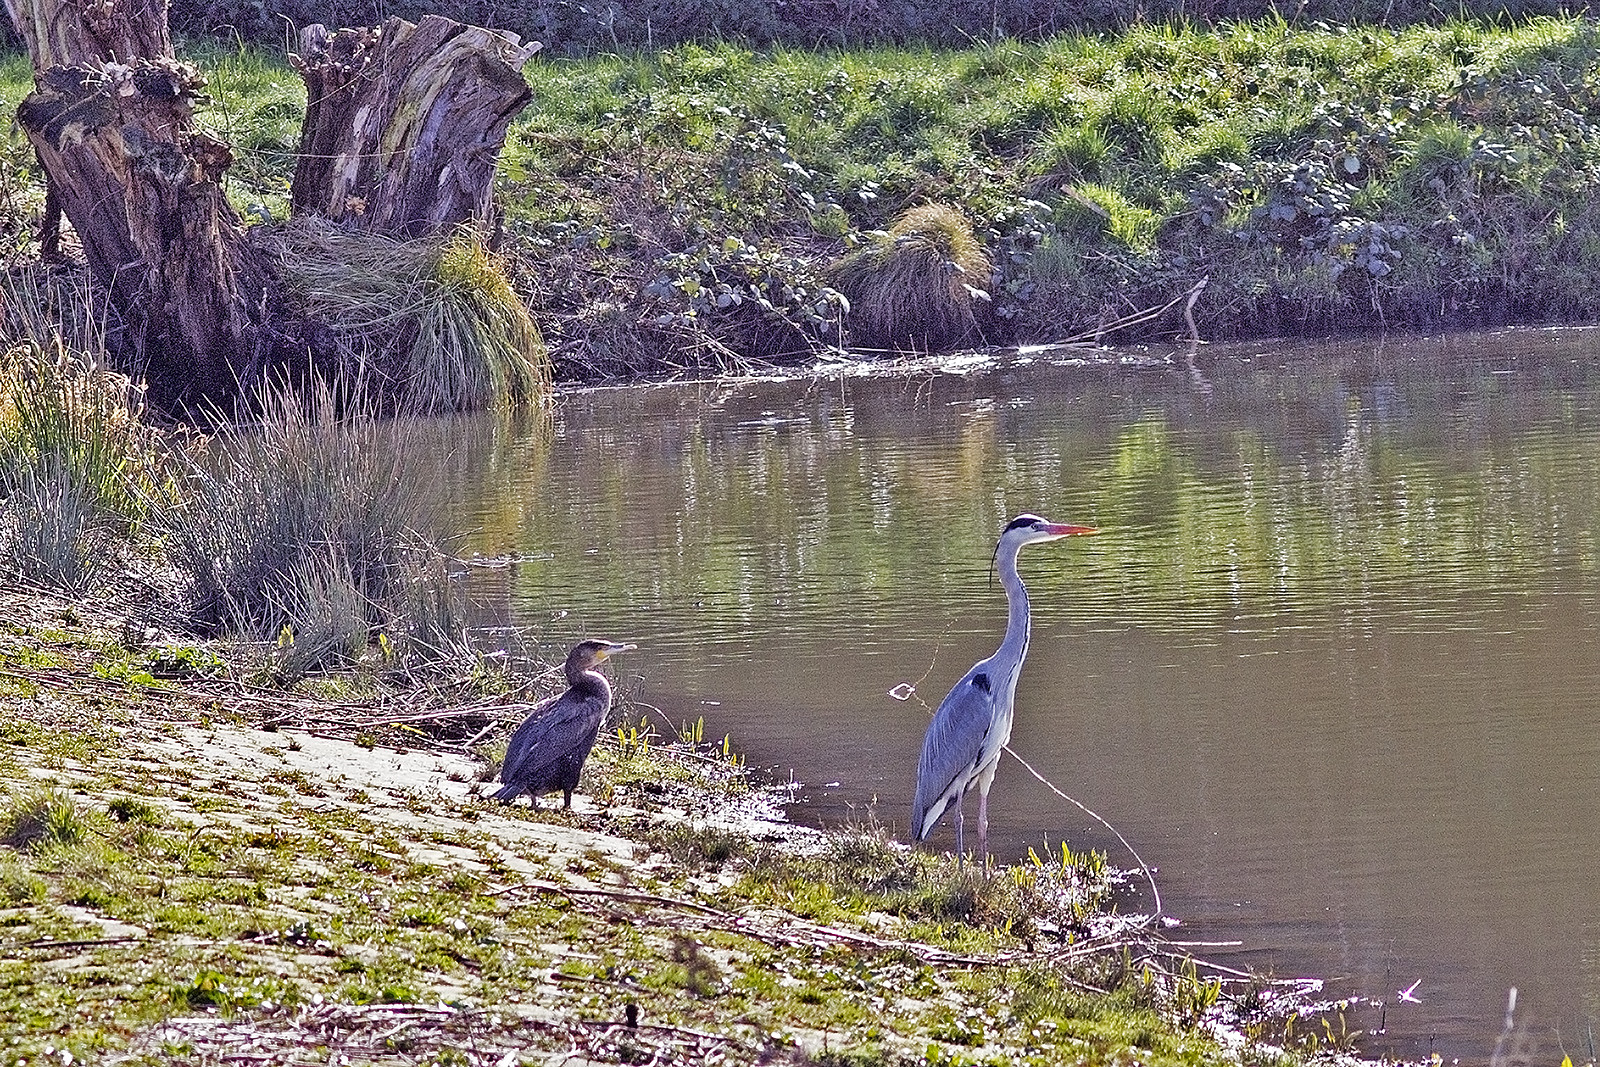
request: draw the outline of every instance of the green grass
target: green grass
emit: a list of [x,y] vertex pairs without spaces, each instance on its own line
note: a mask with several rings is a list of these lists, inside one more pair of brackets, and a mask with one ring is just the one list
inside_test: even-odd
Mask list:
[[[1510,317],[1587,319],[1600,310],[1600,276],[1591,274],[1595,159],[1595,30],[1582,19],[1538,19],[1500,26],[1459,22],[1436,27],[1315,29],[1271,21],[1206,29],[1145,25],[1116,36],[997,42],[954,53],[919,49],[756,53],[730,45],[680,45],[654,57],[614,56],[530,65],[537,105],[513,127],[500,188],[531,261],[584,262],[606,276],[647,276],[658,249],[713,248],[726,237],[804,242],[818,268],[848,248],[834,237],[841,216],[850,235],[882,229],[906,206],[942,203],[974,216],[998,271],[996,339],[1042,342],[1092,326],[1107,302],[1162,303],[1208,273],[1212,283],[1196,313],[1211,337],[1278,329],[1285,306],[1306,326],[1343,316],[1427,325]],[[645,345],[673,340],[650,334],[651,307],[639,306],[632,317]],[[1443,190],[1430,184],[1444,151],[1454,163]],[[683,287],[651,289],[659,304],[684,303]],[[701,314],[696,327],[717,336],[717,316]],[[1035,254],[1066,241],[1071,257]],[[815,287],[803,269],[789,284]]]
[[[1600,314],[1600,197],[1594,196],[1600,146],[1597,30],[1580,16],[1403,27],[1300,25],[1273,18],[1213,27],[1146,23],[1117,34],[981,42],[963,50],[876,47],[844,51],[706,43],[580,59],[538,59],[525,69],[535,101],[512,125],[497,181],[510,272],[561,377],[677,373],[689,366],[742,367],[748,359],[803,360],[852,336],[832,270],[909,208],[954,209],[972,220],[992,271],[982,337],[987,342],[1049,342],[1094,328],[1111,309],[1161,305],[1209,275],[1196,315],[1208,338],[1379,324],[1432,328],[1502,322],[1588,321]],[[304,90],[286,65],[258,50],[208,45],[195,49],[214,98],[200,120],[239,149],[229,192],[249,220],[281,219]],[[32,161],[13,134],[0,169],[0,206],[28,227],[38,208]],[[26,67],[14,59],[0,70],[0,98],[26,90]],[[1146,329],[1157,336],[1180,329],[1176,314]],[[439,395],[476,389],[472,370]],[[459,316],[433,332],[459,332]]]
[[289,189],[307,97],[303,81],[281,60],[258,48],[228,47],[220,42],[200,41],[188,54],[205,72],[210,105],[199,113],[198,126],[234,147],[238,159],[227,175],[229,197],[249,222],[280,220],[288,217]]

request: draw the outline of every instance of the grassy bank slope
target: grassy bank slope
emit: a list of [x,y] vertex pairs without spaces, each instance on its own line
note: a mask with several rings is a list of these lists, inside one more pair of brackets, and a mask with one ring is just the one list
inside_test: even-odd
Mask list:
[[[1600,312],[1600,140],[1596,28],[1576,16],[1496,26],[1463,22],[1401,30],[1307,26],[1277,20],[1207,29],[1146,25],[1115,36],[1063,36],[1040,42],[1001,41],[964,50],[752,51],[731,45],[686,45],[652,53],[536,61],[527,69],[536,100],[511,131],[500,178],[506,244],[563,376],[661,374],[694,364],[737,365],[743,358],[802,359],[854,338],[835,266],[913,207],[947,205],[970,219],[993,276],[956,273],[959,289],[977,290],[978,341],[1037,344],[1091,331],[1133,310],[1163,304],[1209,277],[1195,314],[1206,339],[1380,326],[1414,328],[1593,320]],[[195,49],[217,99],[206,120],[241,151],[231,190],[250,219],[281,217],[303,93],[287,66],[258,52]],[[26,223],[38,205],[28,155],[14,144],[5,186],[12,220]],[[23,63],[0,71],[0,96],[15,101],[27,87]],[[1171,312],[1144,330],[1170,336],[1183,328]]]
[[[572,313],[556,332],[593,358],[634,348],[664,350],[657,333],[693,316],[707,333],[750,348],[748,300],[757,290],[785,309],[798,308],[826,278],[818,269],[908,208],[932,201],[969,214],[996,267],[987,335],[995,342],[1049,342],[1138,308],[1162,304],[1207,275],[1211,283],[1195,312],[1205,338],[1385,325],[1418,328],[1518,321],[1591,320],[1600,310],[1600,248],[1594,204],[1600,161],[1594,26],[1576,17],[1503,27],[1462,24],[1418,29],[1312,28],[1274,22],[1207,30],[1142,27],[1116,37],[1064,37],[1037,44],[1004,42],[960,52],[753,53],[730,47],[672,49],[655,56],[537,64],[529,69],[538,102],[514,134],[503,185],[514,230],[537,264],[545,308]],[[622,345],[596,323],[631,330]],[[718,307],[725,286],[746,303]],[[1182,328],[1170,315],[1153,332]]]

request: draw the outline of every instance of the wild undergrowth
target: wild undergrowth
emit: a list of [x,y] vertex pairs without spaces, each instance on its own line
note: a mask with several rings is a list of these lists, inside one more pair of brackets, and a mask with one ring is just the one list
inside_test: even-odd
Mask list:
[[25,341],[0,352],[0,573],[8,581],[79,594],[100,593],[133,577],[149,617],[182,619],[195,635],[249,644],[280,682],[294,682],[322,668],[362,666],[374,673],[473,673],[480,662],[463,638],[463,609],[425,486],[409,473],[407,424],[379,419],[324,388],[266,393],[251,420],[224,423],[208,438],[152,425],[145,417],[141,392],[126,376],[110,372],[93,354],[67,348],[55,333],[49,351]]
[[17,579],[76,592],[90,591],[126,564],[126,550],[139,533],[153,499],[162,493],[167,452],[164,439],[142,420],[142,393],[127,376],[108,371],[101,354],[66,348],[58,333],[46,333],[48,349],[33,341],[17,342],[0,354],[0,569]]
[[[992,264],[990,342],[1040,342],[1078,334],[1136,308],[1160,305],[1207,275],[1211,282],[1195,312],[1205,337],[1376,324],[1423,326],[1592,318],[1600,308],[1600,245],[1595,244],[1597,30],[1584,18],[1542,18],[1503,24],[1460,21],[1397,30],[1370,26],[1322,28],[1272,20],[1218,26],[1144,25],[1113,35],[994,41],[963,50],[752,51],[726,42],[529,65],[537,105],[513,127],[500,177],[510,236],[536,282],[535,302],[561,369],[574,374],[591,358],[599,370],[680,362],[693,337],[755,346],[752,316],[810,340],[814,351],[835,341],[816,302],[828,296],[827,269],[911,207],[940,205],[970,216]],[[1176,317],[1150,329],[1178,332]]]
[[331,390],[323,386],[303,395],[285,390],[264,395],[258,420],[224,424],[210,439],[204,451],[180,458],[176,499],[156,516],[161,544],[184,583],[184,600],[199,631],[268,645],[275,671],[290,681],[325,666],[352,665],[374,650],[386,660],[407,654],[422,658],[461,650],[459,605],[453,603],[440,532],[424,488],[408,473],[406,424],[345,412]]

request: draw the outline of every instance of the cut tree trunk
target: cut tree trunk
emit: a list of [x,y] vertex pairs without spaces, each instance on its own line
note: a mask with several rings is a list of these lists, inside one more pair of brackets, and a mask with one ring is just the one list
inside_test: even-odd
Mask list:
[[313,213],[396,238],[413,238],[439,232],[466,221],[489,222],[494,170],[509,124],[532,98],[520,69],[540,47],[539,42],[521,43],[515,35],[466,25],[431,14],[415,24],[393,17],[377,28],[330,31],[318,24],[301,31],[297,54],[290,59],[307,84],[308,102],[292,189],[291,209],[295,214]]
[[106,290],[126,326],[120,359],[145,375],[153,402],[180,414],[229,399],[250,383],[283,339],[281,306],[270,261],[246,240],[241,221],[223,194],[220,177],[233,158],[227,146],[196,129],[192,116],[203,82],[194,68],[173,58],[163,0],[6,0],[7,9],[35,64],[35,89],[18,108],[18,121],[39,156],[54,200],[78,236],[91,277]]
[[165,56],[90,66],[56,66],[37,74],[35,90],[20,105],[17,119],[38,154],[65,215],[78,236],[90,274],[106,290],[128,327],[124,360],[145,374],[152,401],[174,414],[222,402],[253,382],[281,340],[281,305],[270,260],[247,241],[239,218],[223,194],[220,177],[233,158],[228,147],[194,128],[191,109],[202,82],[192,67]]
[[34,70],[40,72],[59,66],[67,67],[138,58],[172,57],[166,0],[4,0],[14,27],[27,46]]
[[[207,416],[253,390],[265,373],[330,366],[326,329],[291,314],[269,255],[251,240],[220,185],[233,156],[228,147],[197,128],[193,116],[204,83],[194,68],[173,58],[165,0],[3,0],[34,61],[36,88],[18,109],[18,121],[38,154],[54,200],[79,238],[91,277],[106,290],[125,327],[120,360],[145,376],[151,400],[174,414]],[[298,61],[312,94],[291,201],[297,211],[315,211],[393,236],[416,237],[471,219],[487,219],[494,164],[508,124],[531,97],[520,68],[539,45],[521,46],[514,38],[429,15],[417,26],[393,18],[377,30],[305,31]]]

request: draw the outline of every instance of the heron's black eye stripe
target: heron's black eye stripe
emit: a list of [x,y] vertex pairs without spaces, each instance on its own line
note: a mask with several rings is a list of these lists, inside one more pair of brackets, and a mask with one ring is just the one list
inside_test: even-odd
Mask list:
[[1008,531],[1017,529],[1030,527],[1040,521],[1037,517],[1029,515],[1017,517],[1010,522],[1005,529]]
[[972,684],[987,693],[991,692],[991,686],[989,676],[985,673],[979,673],[970,680]]

